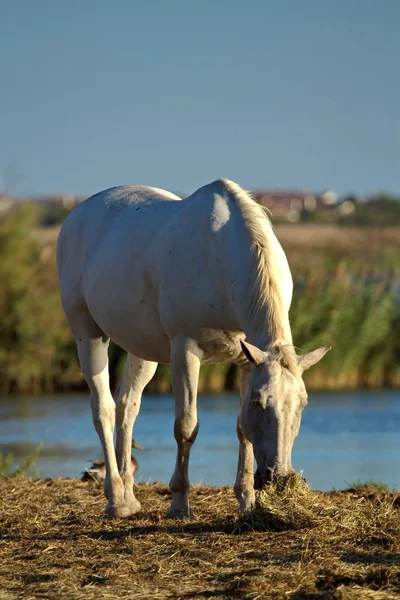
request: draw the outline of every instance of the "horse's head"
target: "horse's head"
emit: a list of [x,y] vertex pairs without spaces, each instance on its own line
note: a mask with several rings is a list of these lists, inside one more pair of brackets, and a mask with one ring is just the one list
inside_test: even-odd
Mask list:
[[293,470],[291,464],[291,454],[294,440],[298,434],[303,410],[307,403],[307,394],[302,377],[303,371],[316,364],[331,347],[325,346],[302,356],[297,356],[292,346],[283,346],[265,352],[243,341],[242,348],[248,360],[254,365],[249,375],[247,394],[241,406],[241,427],[244,435],[253,445],[257,466],[254,486],[259,489],[276,476],[290,474]]

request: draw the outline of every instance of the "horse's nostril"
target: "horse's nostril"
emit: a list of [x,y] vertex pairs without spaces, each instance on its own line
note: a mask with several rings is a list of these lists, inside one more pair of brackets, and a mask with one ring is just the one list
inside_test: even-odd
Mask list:
[[260,490],[269,483],[273,481],[275,473],[273,468],[267,468],[261,472],[257,467],[254,477],[254,487],[256,490]]
[[269,484],[270,483],[273,481],[274,475],[274,469],[269,467],[266,470],[266,480]]
[[254,489],[259,490],[261,490],[263,486],[263,483],[262,478],[258,469],[257,469],[254,475]]

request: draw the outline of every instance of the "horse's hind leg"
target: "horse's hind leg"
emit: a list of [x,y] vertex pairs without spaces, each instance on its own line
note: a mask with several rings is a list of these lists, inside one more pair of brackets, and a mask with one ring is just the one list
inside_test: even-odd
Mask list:
[[130,512],[124,496],[124,486],[118,470],[113,441],[113,435],[115,423],[115,404],[110,391],[108,365],[108,348],[109,340],[98,327],[91,317],[87,311],[71,316],[67,316],[70,327],[76,341],[81,368],[90,389],[90,398],[93,422],[102,444],[106,468],[106,476],[104,484],[104,490],[108,500],[106,515],[110,518],[120,518],[128,516]]
[[118,392],[116,403],[117,437],[116,444],[116,452],[119,471],[121,477],[124,485],[124,495],[131,514],[139,511],[141,507],[133,492],[133,478],[131,466],[132,438],[132,432],[134,424],[140,408],[142,392],[153,376],[157,367],[157,363],[146,361],[128,353],[124,374]]

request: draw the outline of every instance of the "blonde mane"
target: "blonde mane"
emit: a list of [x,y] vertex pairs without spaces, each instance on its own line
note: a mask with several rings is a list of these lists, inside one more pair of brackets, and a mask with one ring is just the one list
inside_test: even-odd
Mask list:
[[277,358],[288,367],[291,372],[296,375],[298,370],[293,347],[289,344],[285,334],[285,323],[288,319],[283,306],[281,293],[276,272],[276,265],[269,235],[274,235],[271,223],[264,209],[252,199],[251,195],[238,185],[230,180],[223,179],[218,181],[225,191],[235,202],[241,213],[245,227],[251,240],[250,278],[246,303],[246,310],[250,320],[257,330],[262,331],[268,330],[269,346],[275,347],[278,352]]

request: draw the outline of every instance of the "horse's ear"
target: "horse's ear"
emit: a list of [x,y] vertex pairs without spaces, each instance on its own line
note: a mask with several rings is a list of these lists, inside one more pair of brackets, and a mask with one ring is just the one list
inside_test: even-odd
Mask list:
[[306,370],[320,361],[323,357],[332,347],[328,345],[326,345],[315,350],[302,356],[298,356],[297,359],[298,365],[302,371]]
[[256,347],[246,342],[241,341],[241,346],[244,353],[247,358],[250,362],[256,366],[260,365],[266,361],[266,354]]

